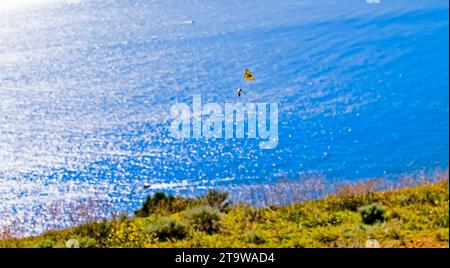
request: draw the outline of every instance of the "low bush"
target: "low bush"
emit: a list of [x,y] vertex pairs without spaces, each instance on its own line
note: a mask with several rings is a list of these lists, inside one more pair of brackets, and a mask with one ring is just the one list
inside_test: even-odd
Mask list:
[[46,238],[44,239],[39,242],[38,241],[37,247],[42,248],[53,248],[55,244],[55,240],[51,238]]
[[248,243],[259,244],[263,244],[265,241],[264,237],[260,234],[254,231],[249,231],[251,232],[246,233],[244,237],[244,241]]
[[210,234],[220,231],[220,226],[221,214],[219,210],[210,206],[197,206],[186,211],[184,214],[187,219],[192,225],[195,230],[202,231],[206,232]]
[[164,217],[148,225],[145,229],[146,232],[150,233],[150,235],[157,238],[161,241],[173,240],[182,239],[186,237],[188,232],[186,226],[181,222],[177,220],[168,217]]
[[315,239],[320,242],[326,244],[330,244],[338,240],[339,236],[337,233],[327,232],[320,232],[314,235]]
[[81,237],[91,238],[96,240],[97,241],[99,245],[106,245],[107,243],[108,238],[110,235],[113,229],[113,223],[111,222],[106,221],[103,221],[99,222],[95,222],[87,223],[78,227],[75,228],[74,231],[75,234]]
[[448,228],[444,228],[442,229],[438,231],[437,230],[436,237],[438,240],[439,241],[445,242],[449,242],[449,230]]
[[363,223],[366,224],[371,225],[377,222],[382,222],[386,220],[386,210],[381,204],[377,203],[373,203],[373,204],[359,208],[358,211],[360,213],[362,220]]
[[140,209],[135,211],[135,215],[138,217],[147,217],[152,214],[156,214],[161,215],[173,213],[182,211],[186,209],[189,205],[193,203],[194,200],[180,197],[174,197],[170,195],[165,196],[167,195],[162,192],[158,192],[152,196],[148,196]]
[[264,212],[264,210],[259,208],[242,208],[244,218],[251,223],[260,223],[265,221],[266,219]]
[[230,207],[230,203],[228,201],[227,203],[228,193],[226,192],[221,192],[214,190],[209,190],[204,196],[200,197],[200,201],[201,200],[203,204],[210,206],[221,211],[225,211]]

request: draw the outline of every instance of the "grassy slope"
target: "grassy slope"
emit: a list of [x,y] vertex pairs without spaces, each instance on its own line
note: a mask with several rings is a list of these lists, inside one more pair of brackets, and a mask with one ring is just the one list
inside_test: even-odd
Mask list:
[[[64,247],[67,240],[73,238],[79,240],[82,247],[363,247],[368,238],[377,239],[382,247],[449,247],[449,190],[448,179],[439,183],[382,192],[374,192],[357,189],[347,189],[338,194],[321,200],[309,201],[288,206],[258,209],[243,205],[234,205],[220,213],[219,229],[211,234],[195,229],[193,224],[188,221],[185,212],[168,213],[164,216],[137,217],[118,219],[114,221],[88,224],[75,228],[59,231],[51,231],[36,237],[19,239],[0,240],[0,247]],[[173,236],[168,239],[158,239],[147,227],[169,217],[184,227],[185,234],[180,237]],[[357,208],[374,203],[380,203],[386,210],[384,221],[365,225]]]

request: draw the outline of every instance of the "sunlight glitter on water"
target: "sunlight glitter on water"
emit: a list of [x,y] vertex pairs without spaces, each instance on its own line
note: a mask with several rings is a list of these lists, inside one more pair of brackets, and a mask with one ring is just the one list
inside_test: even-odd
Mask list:
[[[60,202],[71,203],[86,199],[109,203],[103,217],[110,212],[133,211],[147,194],[157,190],[186,192],[196,194],[206,187],[221,187],[238,194],[240,187],[258,184],[269,188],[278,177],[296,178],[303,174],[323,174],[328,184],[333,179],[355,179],[394,176],[419,170],[448,167],[448,72],[441,71],[448,69],[448,5],[441,1],[391,1],[377,5],[368,5],[365,0],[333,1],[280,1],[262,0],[256,5],[250,1],[208,1],[208,5],[193,5],[178,1],[115,0],[85,1],[81,4],[65,5],[77,1],[9,1],[0,1],[4,6],[0,18],[0,227],[16,221],[33,235],[49,228],[71,226],[70,213],[52,220],[44,211]],[[167,136],[170,107],[174,102],[190,102],[193,94],[202,94],[205,102],[236,102],[235,88],[242,86],[248,94],[239,100],[247,102],[278,102],[280,109],[280,143],[276,150],[262,151],[250,140],[174,140]],[[250,68],[258,79],[249,85],[241,80],[244,68]]]
[[17,8],[30,5],[37,4],[47,3],[56,0],[6,0],[0,2],[0,9],[6,9]]

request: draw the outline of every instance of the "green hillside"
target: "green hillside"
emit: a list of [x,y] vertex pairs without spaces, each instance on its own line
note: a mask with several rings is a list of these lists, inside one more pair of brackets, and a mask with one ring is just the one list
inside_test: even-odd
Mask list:
[[201,198],[191,199],[167,196],[159,193],[148,199],[133,217],[121,216],[111,221],[90,223],[74,228],[58,231],[50,231],[36,237],[0,240],[0,247],[65,247],[68,239],[76,239],[82,247],[365,247],[368,239],[376,239],[381,247],[449,247],[449,186],[447,177],[443,181],[432,184],[387,191],[374,191],[363,183],[350,187],[340,189],[336,194],[320,200],[308,201],[281,207],[253,208],[247,205],[225,203],[226,193],[211,191]]

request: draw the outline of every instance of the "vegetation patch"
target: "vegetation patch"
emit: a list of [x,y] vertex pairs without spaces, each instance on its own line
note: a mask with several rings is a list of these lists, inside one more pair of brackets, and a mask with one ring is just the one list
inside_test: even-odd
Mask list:
[[262,208],[256,208],[241,204],[230,204],[226,193],[211,191],[198,198],[175,197],[161,193],[148,197],[133,217],[121,216],[108,221],[92,222],[73,228],[56,231],[50,231],[38,236],[18,239],[11,237],[8,232],[0,234],[0,247],[38,247],[45,248],[66,247],[66,241],[73,239],[78,241],[80,247],[366,247],[369,240],[381,247],[449,247],[449,193],[448,172],[440,182],[388,191],[376,191],[373,182],[343,188],[334,195],[318,200],[309,201],[283,206],[273,206]]

